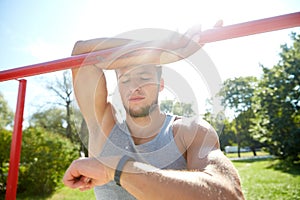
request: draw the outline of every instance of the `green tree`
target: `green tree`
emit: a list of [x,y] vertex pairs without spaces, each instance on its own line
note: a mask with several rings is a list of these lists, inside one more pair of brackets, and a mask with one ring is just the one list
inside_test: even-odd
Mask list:
[[236,132],[234,123],[231,122],[227,119],[226,118],[223,122],[222,133],[221,131],[219,135],[220,145],[221,149],[224,150],[225,148],[225,146],[234,146],[232,145],[236,144]]
[[258,148],[262,146],[262,143],[258,142],[260,141],[254,137],[251,131],[251,127],[253,122],[254,115],[255,116],[253,111],[252,108],[251,108],[246,111],[241,113],[234,119],[234,123],[237,128],[236,131],[238,130],[240,132],[239,136],[240,138],[241,146],[249,146],[252,151],[254,156],[256,156],[256,148]]
[[14,115],[12,111],[9,107],[7,102],[4,98],[4,97],[0,91],[0,128],[4,128],[8,126],[9,125],[11,125],[13,121],[13,117]]
[[[72,142],[81,145],[81,151],[85,152],[85,155],[89,154],[87,149],[88,131],[85,122],[79,110],[72,104],[74,100],[73,97],[73,91],[71,75],[69,70],[63,72],[62,77],[56,77],[56,80],[47,84],[47,88],[55,94],[57,98],[57,100],[54,104],[60,108],[64,106],[64,112],[59,112],[65,116],[61,120],[62,124],[64,128],[63,129],[65,132],[65,136],[69,138]],[[62,129],[57,129],[60,131]]]
[[210,110],[206,110],[208,111],[204,114],[204,119],[210,123],[215,129],[218,134],[220,143],[220,147],[223,151],[225,148],[225,146],[231,146],[235,144],[236,142],[236,134],[235,127],[232,122],[231,123],[227,117],[226,119],[222,113],[222,118],[218,119],[218,115],[217,117],[213,116],[213,115]]
[[291,37],[294,43],[290,47],[286,44],[281,46],[282,51],[280,54],[281,59],[278,64],[269,69],[269,68],[262,66],[263,72],[263,76],[259,84],[259,88],[256,93],[255,98],[256,105],[255,110],[256,116],[254,121],[255,121],[252,131],[256,136],[258,138],[270,145],[271,152],[284,159],[299,160],[300,158],[300,116],[299,112],[300,104],[300,35],[292,33]]
[[171,100],[162,100],[160,103],[160,109],[165,112],[168,113],[172,113],[172,114],[186,117],[190,117],[194,115],[196,113],[193,111],[192,104],[190,103],[183,103]]
[[59,99],[55,104],[62,106],[64,106],[66,111],[65,113],[66,127],[65,132],[66,130],[66,136],[72,140],[74,139],[74,126],[72,126],[71,121],[72,109],[71,104],[73,100],[73,93],[71,76],[70,75],[69,70],[67,70],[63,72],[62,77],[58,78],[56,78],[56,81],[48,84],[47,87],[50,91],[53,91],[58,98]]
[[10,150],[12,133],[13,132],[0,128],[0,169],[0,199],[2,194],[4,196],[8,170],[9,162]]
[[37,112],[32,115],[29,121],[30,126],[35,127],[40,127],[44,129],[49,132],[61,134],[61,135],[66,136],[66,127],[65,129],[66,123],[66,118],[65,120],[66,113],[65,115],[65,110],[60,108],[51,108],[44,111]]
[[6,183],[9,161],[10,149],[12,132],[5,129],[9,126],[13,124],[13,117],[14,115],[12,111],[9,107],[7,102],[1,92],[0,93],[0,153],[0,199],[2,195],[3,196],[4,196]]
[[[255,144],[254,139],[250,135],[250,131],[249,133],[251,119],[253,116],[252,105],[254,92],[257,86],[257,78],[251,76],[247,77],[240,77],[232,79],[228,79],[224,82],[222,87],[218,95],[222,97],[222,105],[233,110],[235,114],[235,118],[236,142],[238,146],[238,155],[240,158],[240,147],[242,143],[247,145],[250,143],[246,141],[253,141],[250,146],[255,156],[256,155],[255,148]],[[251,140],[248,139],[251,138]]]

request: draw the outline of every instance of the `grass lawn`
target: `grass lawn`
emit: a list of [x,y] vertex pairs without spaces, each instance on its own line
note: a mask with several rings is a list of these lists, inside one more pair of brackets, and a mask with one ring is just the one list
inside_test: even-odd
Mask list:
[[82,192],[78,190],[69,189],[69,188],[64,187],[60,189],[54,194],[47,200],[94,200],[96,199],[94,193],[94,191],[92,190]]
[[[242,157],[252,157],[253,155],[253,153],[251,152],[241,152],[240,155]],[[262,151],[258,151],[256,152],[257,156],[266,156],[270,154],[267,152]],[[225,155],[229,158],[235,158],[239,155],[236,153],[228,153]]]
[[41,197],[35,196],[25,197],[18,195],[17,196],[17,200],[95,200],[94,191],[92,190],[82,192],[76,189],[77,190],[70,189],[66,187],[62,187],[55,192],[55,193],[50,196],[46,197]]
[[[249,160],[233,161],[233,163],[239,171],[242,182],[243,191],[247,200],[253,200],[274,199],[278,200],[285,199],[300,199],[300,169],[299,165],[291,167],[291,166],[282,165],[277,159],[259,159],[257,160]],[[34,199],[41,200],[47,199],[48,200],[78,200],[95,199],[93,189],[85,192],[81,192],[78,190],[74,190],[63,187],[56,191],[51,197],[43,198],[27,197],[29,198],[16,198],[19,199],[26,199],[30,200]]]
[[275,200],[288,199],[294,199],[292,200],[300,199],[300,166],[288,166],[284,165],[275,159],[267,159],[265,160],[255,160],[233,161],[234,164],[238,170],[242,181],[242,185],[243,189],[246,199],[250,200],[277,199]]

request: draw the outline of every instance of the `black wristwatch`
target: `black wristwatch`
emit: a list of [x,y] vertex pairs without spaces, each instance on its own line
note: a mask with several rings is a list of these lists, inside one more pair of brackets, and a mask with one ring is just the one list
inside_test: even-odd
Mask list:
[[131,157],[126,155],[124,155],[120,160],[115,170],[114,180],[118,186],[121,186],[120,181],[120,179],[124,165],[129,161],[133,161],[135,160]]

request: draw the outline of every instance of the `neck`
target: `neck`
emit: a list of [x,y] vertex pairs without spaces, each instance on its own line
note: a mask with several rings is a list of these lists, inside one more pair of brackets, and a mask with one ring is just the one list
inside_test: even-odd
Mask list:
[[157,109],[153,110],[148,116],[135,118],[130,116],[128,113],[126,116],[126,122],[129,129],[132,137],[136,145],[137,144],[142,144],[149,141],[155,137],[160,131],[165,119],[165,114],[161,112],[160,111],[158,107]]

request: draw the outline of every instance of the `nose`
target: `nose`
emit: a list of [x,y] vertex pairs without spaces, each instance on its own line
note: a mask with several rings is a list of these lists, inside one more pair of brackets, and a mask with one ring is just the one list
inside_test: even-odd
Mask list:
[[132,93],[136,91],[139,91],[141,88],[141,83],[136,79],[132,79],[129,84],[128,87],[129,91]]

